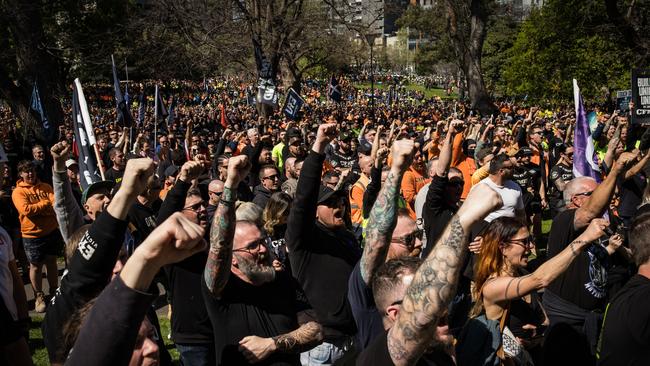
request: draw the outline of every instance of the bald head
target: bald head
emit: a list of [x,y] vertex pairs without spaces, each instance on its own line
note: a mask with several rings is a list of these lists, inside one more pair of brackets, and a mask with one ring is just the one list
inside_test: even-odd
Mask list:
[[359,158],[359,165],[361,172],[365,174],[366,176],[370,176],[371,170],[373,163],[373,159],[369,156],[365,156],[365,155]]
[[208,186],[209,198],[209,203],[214,206],[218,205],[221,195],[223,192],[224,188],[224,184],[221,180],[215,179],[210,182]]
[[285,164],[286,169],[285,167],[286,174],[285,174],[287,178],[291,178],[293,177],[293,173],[295,166],[296,158],[294,157],[290,157],[286,159]]
[[589,177],[578,177],[573,179],[567,183],[563,192],[563,198],[567,207],[572,203],[572,199],[577,195],[588,192],[592,192],[596,188],[598,184],[593,178]]

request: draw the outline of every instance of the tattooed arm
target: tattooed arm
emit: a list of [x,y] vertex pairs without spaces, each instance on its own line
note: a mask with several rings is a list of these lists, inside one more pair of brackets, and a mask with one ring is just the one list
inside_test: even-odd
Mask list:
[[393,164],[386,180],[370,213],[368,224],[366,230],[366,235],[363,255],[360,261],[360,270],[362,279],[366,284],[370,284],[375,270],[385,261],[392,234],[397,222],[398,202],[400,185],[405,170],[410,166],[415,149],[413,140],[401,140],[394,143],[392,148],[393,158]]
[[269,338],[264,338],[256,336],[245,336],[239,343],[239,350],[250,363],[257,363],[267,358],[272,354],[277,352],[286,353],[298,353],[306,351],[321,343],[323,338],[322,333],[322,329],[319,323],[312,321],[302,325],[297,329],[288,333]]
[[419,268],[407,290],[395,324],[388,332],[388,350],[395,365],[412,365],[418,360],[433,341],[437,324],[440,316],[447,308],[454,294],[464,256],[466,252],[467,238],[471,225],[484,217],[502,204],[500,196],[486,185],[477,185],[470,193],[466,201],[451,221],[427,258]]
[[228,176],[224,185],[224,192],[215,213],[210,232],[210,247],[206,264],[204,271],[204,280],[209,291],[215,296],[219,297],[229,278],[232,259],[233,240],[234,236],[236,219],[235,214],[235,204],[237,197],[237,187],[250,170],[250,163],[245,155],[240,155],[229,160],[228,171]]

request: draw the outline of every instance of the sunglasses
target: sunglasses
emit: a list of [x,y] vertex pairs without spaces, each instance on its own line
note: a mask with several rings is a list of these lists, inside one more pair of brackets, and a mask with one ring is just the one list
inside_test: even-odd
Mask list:
[[584,192],[573,195],[576,196],[583,196],[588,197],[592,195],[593,193],[593,191],[586,191],[588,192]]
[[520,239],[510,240],[506,241],[509,243],[515,244],[521,246],[525,248],[531,248],[535,245],[533,236],[528,236],[528,237]]
[[221,196],[223,193],[223,191],[219,192],[213,191],[209,191],[210,194],[214,194],[218,196]]
[[279,176],[276,174],[272,175],[262,178],[264,179],[273,180],[279,179]]
[[393,238],[392,240],[393,242],[401,244],[411,249],[414,247],[416,239],[417,239],[421,240],[423,235],[423,230],[419,229],[418,229],[410,233],[400,237]]
[[183,210],[189,210],[195,212],[199,212],[201,209],[201,207],[205,207],[205,205],[203,201],[202,201],[190,206],[188,206],[183,208]]

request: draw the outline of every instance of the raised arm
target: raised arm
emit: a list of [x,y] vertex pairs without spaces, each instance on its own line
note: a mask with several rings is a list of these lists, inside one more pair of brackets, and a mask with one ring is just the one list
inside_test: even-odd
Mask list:
[[292,205],[288,219],[288,226],[285,234],[286,244],[290,251],[295,251],[307,243],[315,225],[316,212],[317,206],[319,188],[321,179],[322,166],[324,161],[324,151],[336,129],[336,124],[323,124],[319,126],[316,139],[311,151],[303,164],[296,191],[295,198]]
[[213,220],[210,233],[210,247],[206,264],[204,271],[204,278],[207,288],[214,296],[219,297],[229,278],[232,259],[233,241],[236,223],[235,210],[235,204],[237,200],[237,187],[240,183],[247,175],[250,169],[250,163],[248,159],[245,155],[240,155],[229,159],[228,171],[228,177],[224,185],[224,190]]
[[53,189],[55,197],[53,206],[62,236],[66,242],[71,235],[84,224],[83,212],[73,195],[71,185],[66,170],[65,162],[69,156],[70,148],[66,141],[55,144],[50,150],[53,158]]
[[144,188],[154,169],[153,161],[148,158],[128,160],[121,187],[112,199],[104,213],[100,214],[80,240],[78,246],[68,264],[68,274],[62,278],[62,289],[89,298],[96,296],[110,280],[113,268],[123,245],[127,224],[126,217],[137,196]]
[[560,252],[548,260],[532,273],[521,277],[512,277],[506,276],[498,278],[485,284],[483,288],[483,296],[485,300],[490,303],[501,302],[507,300],[519,298],[532,292],[546,287],[569,267],[569,266],[578,255],[595,240],[604,235],[604,230],[609,224],[605,219],[593,219],[588,228],[577,238]]
[[442,177],[446,177],[451,164],[453,143],[457,130],[458,126],[462,124],[462,121],[452,121],[449,128],[440,151],[439,159],[436,166],[436,175]]
[[415,150],[414,142],[410,140],[399,140],[394,143],[392,149],[393,162],[391,169],[378,197],[371,210],[367,227],[364,250],[360,262],[360,271],[362,279],[366,284],[370,284],[375,270],[385,261],[392,234],[397,222],[399,191],[402,178],[406,169],[410,166]]
[[598,185],[587,202],[577,209],[574,220],[574,229],[580,229],[586,227],[592,220],[602,215],[610,200],[616,186],[616,181],[618,176],[626,172],[630,164],[636,159],[637,154],[626,152],[621,154],[604,181]]
[[187,193],[192,185],[192,181],[199,176],[203,168],[201,163],[197,161],[188,161],[182,166],[176,182],[165,198],[160,208],[156,221],[158,225],[163,222],[175,212],[182,210],[184,206]]
[[436,326],[440,317],[447,308],[454,294],[466,250],[468,233],[472,224],[484,218],[488,213],[502,205],[500,196],[486,185],[478,185],[471,191],[466,201],[451,221],[429,255],[419,268],[407,290],[395,325],[388,332],[388,351],[395,365],[413,365],[422,355],[430,345],[434,338]]
[[101,293],[81,329],[67,361],[65,365],[121,365],[128,364],[136,344],[137,335],[145,315],[156,296],[146,293],[154,277],[164,265],[180,261],[203,250],[205,243],[203,239],[204,230],[198,225],[191,222],[180,213],[176,213],[152,232],[129,259],[118,277]]

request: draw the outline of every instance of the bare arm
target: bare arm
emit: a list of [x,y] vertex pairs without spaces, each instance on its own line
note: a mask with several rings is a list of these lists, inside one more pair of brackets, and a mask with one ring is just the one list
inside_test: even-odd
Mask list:
[[622,154],[612,168],[606,179],[594,190],[589,200],[576,211],[574,221],[574,228],[578,229],[586,227],[593,219],[600,216],[609,203],[612,195],[616,186],[616,180],[618,175],[625,172],[630,162],[636,158],[636,154],[626,152]]
[[412,365],[420,358],[433,339],[439,318],[448,306],[454,294],[465,252],[469,230],[473,223],[481,219],[491,211],[502,204],[500,197],[486,185],[479,185],[472,190],[466,201],[451,221],[427,258],[418,269],[411,284],[408,288],[395,325],[389,330],[387,343],[389,352],[395,365]]
[[316,345],[321,343],[323,338],[322,329],[319,323],[312,321],[302,325],[297,329],[289,333],[277,336],[272,338],[278,351],[285,353],[297,353],[309,350]]
[[323,338],[321,325],[313,321],[304,324],[294,331],[284,334],[268,338],[264,338],[253,335],[244,337],[239,343],[239,351],[242,353],[249,363],[256,363],[265,360],[274,353],[280,352],[283,353],[299,353],[308,350],[321,343]]
[[632,177],[641,171],[645,167],[649,160],[650,156],[650,154],[646,153],[644,157],[641,159],[625,173],[625,180],[626,180]]
[[204,271],[204,277],[208,290],[215,296],[219,297],[225,286],[229,278],[232,259],[233,242],[236,222],[235,211],[235,204],[237,197],[237,187],[250,170],[250,163],[245,155],[240,155],[229,160],[228,173],[228,177],[224,185],[224,190],[213,220],[210,232],[210,247],[206,264]]
[[404,171],[410,164],[415,147],[413,142],[409,140],[400,140],[395,143],[393,147],[393,165],[372,209],[371,208],[368,224],[366,230],[366,236],[364,250],[360,262],[360,270],[362,279],[366,284],[370,284],[375,270],[385,261],[392,234],[397,222],[399,191]]
[[509,276],[499,277],[494,280],[487,283],[483,289],[483,295],[487,304],[518,298],[526,295],[532,292],[546,287],[569,267],[569,266],[578,255],[595,240],[604,234],[604,229],[608,224],[606,220],[602,219],[594,219],[590,224],[589,228],[559,253],[548,260],[532,273],[521,277],[511,277]]
[[452,157],[453,140],[456,133],[456,127],[460,124],[457,122],[463,123],[460,121],[453,121],[450,125],[450,127],[444,140],[443,145],[440,151],[439,159],[436,166],[436,174],[440,177],[446,177],[451,163]]

